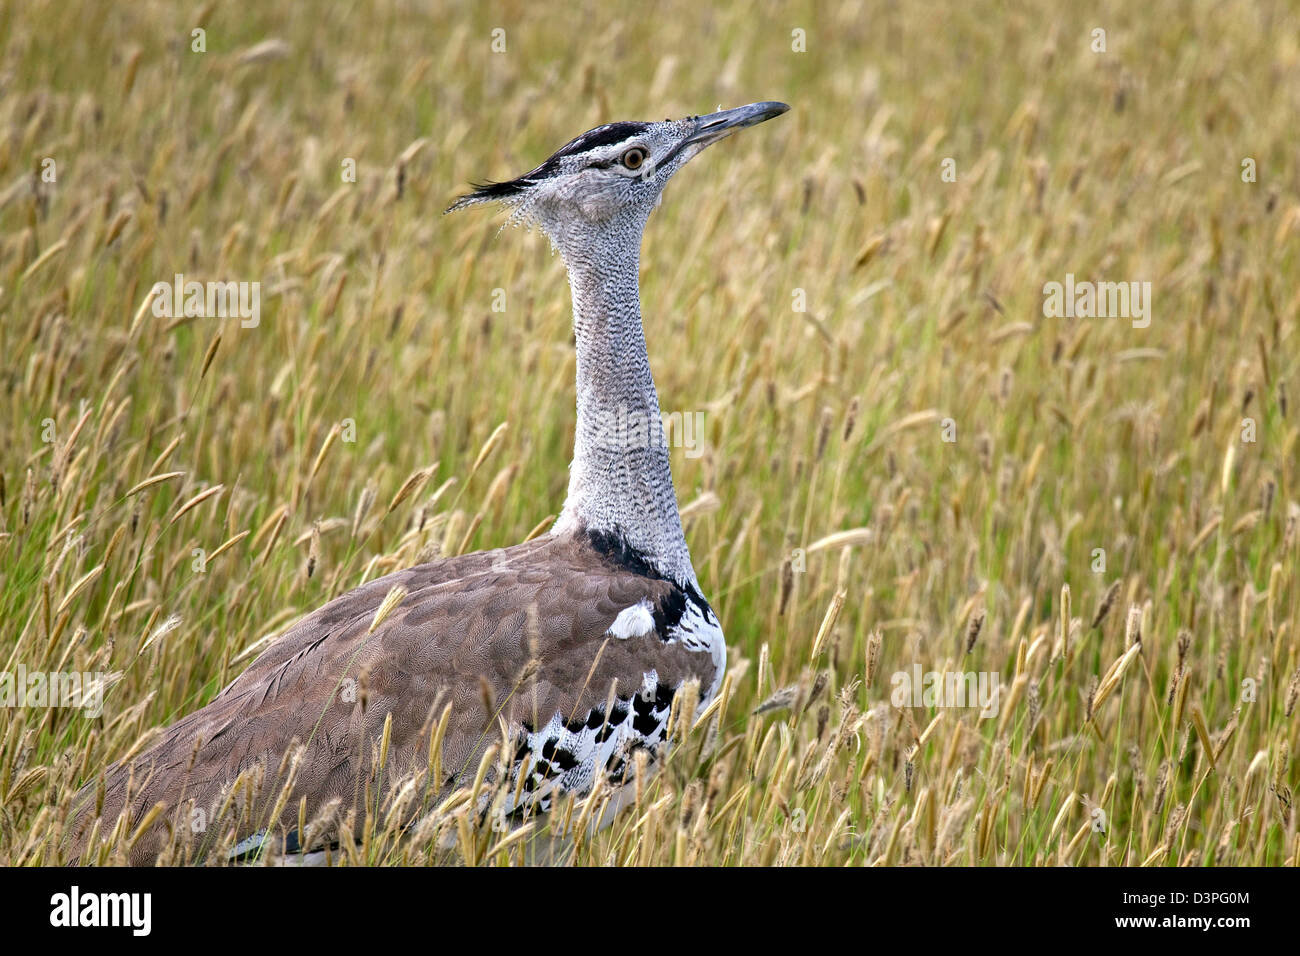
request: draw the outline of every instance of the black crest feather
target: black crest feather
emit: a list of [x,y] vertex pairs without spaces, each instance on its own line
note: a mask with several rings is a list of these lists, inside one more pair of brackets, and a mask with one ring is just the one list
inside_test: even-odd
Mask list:
[[645,130],[649,124],[631,121],[621,121],[600,126],[581,134],[563,146],[538,167],[512,180],[497,182],[470,183],[473,191],[456,199],[446,212],[450,212],[478,203],[492,201],[510,201],[541,180],[553,174],[559,165],[561,159],[624,141]]

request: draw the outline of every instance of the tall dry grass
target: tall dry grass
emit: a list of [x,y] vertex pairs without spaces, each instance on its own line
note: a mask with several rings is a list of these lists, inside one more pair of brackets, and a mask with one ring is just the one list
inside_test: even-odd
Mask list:
[[[793,104],[789,115],[710,150],[672,182],[646,236],[642,288],[652,360],[665,409],[706,413],[703,455],[672,454],[695,566],[729,636],[731,668],[723,701],[681,737],[667,768],[608,829],[546,843],[599,808],[572,804],[520,835],[480,825],[464,794],[406,833],[380,798],[337,861],[767,864],[1295,864],[1300,522],[1297,244],[1300,216],[1294,118],[1300,111],[1297,13],[1282,3],[1029,4],[811,4],[755,8],[493,5],[105,4],[31,1],[0,9],[0,666],[105,674],[105,709],[7,708],[0,720],[0,863],[48,864],[77,786],[213,695],[293,618],[367,579],[432,556],[513,543],[545,523],[563,501],[574,416],[570,311],[562,267],[540,236],[505,232],[488,213],[439,216],[465,180],[522,173],[575,133],[613,118],[659,118],[774,97]],[[187,279],[262,282],[261,322],[155,318],[145,304],[153,282]],[[1043,285],[1078,278],[1153,283],[1152,323],[1044,317]],[[997,674],[1006,692],[1000,710],[893,705],[891,676],[913,668]],[[120,861],[129,828],[96,858]],[[1107,53],[1089,49],[1096,27],[1107,30]],[[207,53],[190,52],[194,28],[205,29]]]

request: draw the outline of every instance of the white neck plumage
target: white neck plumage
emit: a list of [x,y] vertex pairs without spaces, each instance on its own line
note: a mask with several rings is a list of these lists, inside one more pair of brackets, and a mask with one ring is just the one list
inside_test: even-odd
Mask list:
[[658,399],[649,363],[640,312],[639,289],[640,230],[634,222],[621,240],[569,249],[557,242],[565,258],[572,292],[577,356],[577,423],[568,494],[556,531],[583,529],[617,535],[663,575],[683,584],[697,585],[678,512]]

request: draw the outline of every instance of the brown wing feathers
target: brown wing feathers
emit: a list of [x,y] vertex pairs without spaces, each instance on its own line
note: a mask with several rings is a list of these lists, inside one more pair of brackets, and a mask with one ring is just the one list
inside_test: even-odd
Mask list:
[[[190,800],[200,813],[213,813],[241,773],[260,766],[266,771],[256,800],[249,800],[247,829],[265,822],[288,774],[281,769],[296,740],[302,747],[291,796],[280,815],[280,826],[296,826],[302,797],[310,819],[332,800],[361,812],[374,746],[390,713],[393,721],[384,780],[392,781],[426,766],[431,726],[448,702],[453,711],[441,754],[445,788],[463,769],[472,774],[488,745],[498,740],[497,712],[524,744],[554,717],[579,724],[604,707],[614,682],[620,697],[631,698],[653,670],[661,687],[674,688],[693,678],[707,687],[714,677],[710,655],[664,639],[658,631],[608,639],[605,634],[621,612],[644,601],[657,610],[681,601],[677,585],[640,572],[590,545],[585,537],[545,537],[509,549],[463,556],[402,571],[361,586],[308,615],[276,640],[208,705],[167,728],[159,742],[126,765],[113,765],[105,776],[103,827],[109,830],[128,800],[137,820],[159,801],[169,808],[131,850],[131,863],[151,862],[169,839],[169,827],[191,824]],[[96,782],[89,783],[81,795],[86,808],[73,824],[72,859],[78,858],[92,823]],[[401,604],[371,633],[375,611],[396,584],[409,591]],[[555,739],[535,738],[538,747],[555,751]]]

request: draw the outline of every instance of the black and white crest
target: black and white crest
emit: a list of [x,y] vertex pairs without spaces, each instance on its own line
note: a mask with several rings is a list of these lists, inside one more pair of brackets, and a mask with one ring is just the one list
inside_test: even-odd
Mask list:
[[474,191],[459,198],[448,208],[450,212],[474,203],[495,200],[508,201],[521,195],[524,191],[558,172],[563,160],[626,141],[646,131],[652,124],[636,121],[620,121],[599,126],[576,137],[563,146],[536,168],[512,180],[497,182],[470,183]]

